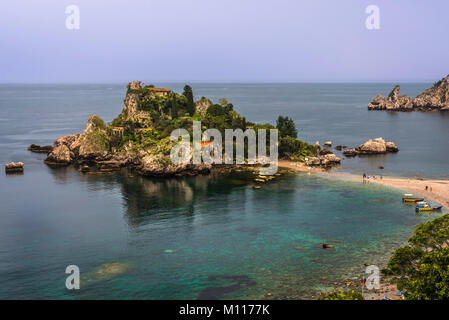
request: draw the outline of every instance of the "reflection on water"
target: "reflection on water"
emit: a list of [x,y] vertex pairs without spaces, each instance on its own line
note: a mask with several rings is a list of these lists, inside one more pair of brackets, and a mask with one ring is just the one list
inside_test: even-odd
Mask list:
[[[8,193],[4,180],[0,181],[4,197],[0,226],[0,281],[5,284],[0,290],[0,298],[71,298],[81,299],[104,298],[166,299],[229,298],[263,298],[268,291],[278,298],[307,298],[316,291],[333,286],[332,281],[355,276],[363,270],[365,263],[382,264],[389,252],[403,243],[411,233],[413,225],[430,217],[414,215],[414,211],[400,202],[401,194],[379,186],[333,180],[303,174],[291,175],[264,185],[258,190],[240,182],[247,179],[239,174],[227,176],[218,174],[183,178],[155,179],[140,177],[126,170],[109,174],[93,175],[79,172],[71,167],[31,171],[8,183],[14,191],[19,183],[26,197],[20,199]],[[79,265],[85,288],[74,293],[64,289],[65,267],[70,264]],[[323,251],[321,243],[331,241],[335,244],[335,249]]]

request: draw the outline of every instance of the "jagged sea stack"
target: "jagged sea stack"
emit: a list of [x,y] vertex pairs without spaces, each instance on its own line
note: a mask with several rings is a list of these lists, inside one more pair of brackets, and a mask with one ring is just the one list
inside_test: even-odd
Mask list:
[[439,111],[449,111],[449,75],[437,82],[430,88],[425,90],[419,95],[412,99],[408,95],[399,96],[400,86],[396,85],[387,98],[380,94],[376,95],[368,105],[368,110],[378,110],[401,111],[430,111],[434,110]]

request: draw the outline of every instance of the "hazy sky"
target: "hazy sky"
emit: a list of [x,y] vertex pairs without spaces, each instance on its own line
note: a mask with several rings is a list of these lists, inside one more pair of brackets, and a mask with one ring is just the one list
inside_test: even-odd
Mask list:
[[[126,82],[130,80],[159,81],[299,81],[435,81],[449,74],[449,0],[420,1],[404,0],[275,0],[125,0],[14,0],[0,2],[0,82]],[[380,30],[369,30],[365,27],[366,7],[373,4],[380,8]],[[66,29],[66,6],[76,4],[80,10],[80,30]]]

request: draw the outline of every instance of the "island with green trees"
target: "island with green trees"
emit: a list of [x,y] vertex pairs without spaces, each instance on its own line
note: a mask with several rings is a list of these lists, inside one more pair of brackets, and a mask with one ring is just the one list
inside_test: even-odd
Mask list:
[[99,117],[94,114],[87,121],[86,127],[82,133],[65,135],[56,140],[45,161],[49,166],[66,166],[72,164],[78,167],[80,171],[88,171],[106,172],[124,167],[132,167],[140,174],[146,176],[154,176],[191,175],[209,173],[212,167],[208,164],[173,164],[170,159],[170,151],[176,142],[170,140],[170,135],[173,130],[181,128],[192,134],[193,121],[200,121],[202,131],[212,128],[216,129],[223,133],[225,129],[240,129],[244,131],[252,127],[256,132],[261,129],[277,129],[279,138],[279,157],[299,160],[318,155],[318,147],[302,141],[297,138],[297,130],[292,119],[281,116],[277,119],[276,127],[269,123],[261,124],[249,122],[235,110],[233,105],[225,99],[220,99],[217,104],[205,97],[195,101],[191,86],[186,85],[182,93],[177,93],[172,90],[164,88],[157,88],[153,85],[143,86],[140,81],[135,81],[128,84],[123,110],[114,120],[107,124]]

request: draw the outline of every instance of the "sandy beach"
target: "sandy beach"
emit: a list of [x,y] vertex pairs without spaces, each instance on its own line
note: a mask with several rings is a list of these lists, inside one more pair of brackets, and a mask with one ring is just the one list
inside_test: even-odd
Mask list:
[[[340,173],[336,173],[325,171],[318,167],[311,168],[310,172],[315,173],[319,173],[328,176],[333,176],[345,179],[364,181],[370,183],[374,183],[392,187],[402,190],[405,193],[411,193],[417,196],[421,196],[428,200],[434,204],[441,204],[447,210],[449,210],[449,180],[431,180],[406,178],[388,177],[383,176],[381,180],[379,177],[367,179],[363,179],[363,177],[349,174]],[[300,172],[309,172],[308,167],[302,163],[285,160],[279,160],[279,167],[285,167]]]
[[289,168],[296,171],[301,172],[306,172],[321,173],[325,172],[319,167],[310,167],[309,171],[309,167],[304,164],[305,163],[291,161],[287,160],[279,160],[278,162],[278,166],[280,167]]
[[[417,196],[421,196],[433,204],[442,204],[445,210],[449,210],[449,180],[434,180],[414,179],[391,177],[380,177],[365,179],[361,176],[326,171],[320,168],[311,168],[309,171],[309,167],[303,164],[286,160],[281,160],[279,163],[279,167],[285,167],[300,172],[308,172],[317,173],[326,176],[333,176],[342,179],[348,179],[367,183],[380,184],[402,190],[405,193],[411,193]],[[378,300],[386,297],[391,300],[399,300],[403,298],[395,294],[398,290],[395,284],[392,284],[388,282],[381,283],[381,288],[378,290],[369,291],[365,290],[364,296],[366,300]]]
[[442,204],[447,210],[449,207],[449,180],[423,180],[400,178],[384,178],[382,179],[369,179],[370,183],[376,183],[397,188],[414,194],[422,196],[426,199],[437,204]]

